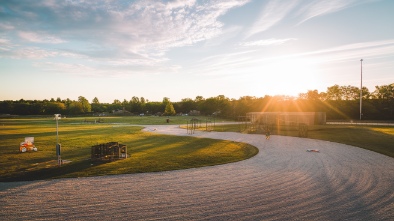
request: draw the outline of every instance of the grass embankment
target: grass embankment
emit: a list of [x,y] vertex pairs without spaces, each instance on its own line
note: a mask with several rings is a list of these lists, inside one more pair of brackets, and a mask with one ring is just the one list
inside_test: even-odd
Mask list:
[[[307,137],[312,139],[316,139],[329,141],[346,144],[366,149],[392,157],[394,157],[394,126],[375,126],[353,125],[317,125],[315,126],[309,126]],[[270,134],[285,136],[299,136],[298,127],[288,127],[282,126],[282,127],[274,127]],[[215,125],[215,131],[228,131],[239,132],[245,129],[244,125],[236,125]],[[254,133],[264,133],[258,130]]]
[[[129,125],[133,124],[165,124],[167,118],[159,117],[104,117],[104,123],[94,124],[83,122],[86,120],[90,122],[98,121],[98,117],[94,118],[68,118],[59,120],[59,140],[62,145],[61,159],[72,162],[57,167],[57,158],[55,149],[56,139],[56,124],[53,118],[32,118],[0,119],[0,181],[13,181],[92,176],[150,172],[174,170],[207,166],[228,163],[243,160],[251,157],[258,153],[258,149],[248,144],[226,141],[188,137],[170,136],[141,132],[142,127]],[[97,163],[90,160],[91,146],[112,141],[126,144],[129,158],[110,162]],[[37,152],[19,153],[19,143],[29,136],[35,137],[35,146],[39,148]],[[172,117],[169,124],[186,123],[187,117]]]

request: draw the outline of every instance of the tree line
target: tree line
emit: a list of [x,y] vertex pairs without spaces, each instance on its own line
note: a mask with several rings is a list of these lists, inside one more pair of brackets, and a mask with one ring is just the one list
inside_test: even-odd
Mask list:
[[[328,120],[333,119],[358,119],[360,112],[359,105],[360,93],[360,89],[351,85],[345,86],[335,85],[327,88],[327,91],[319,93],[317,90],[309,90],[305,93],[300,93],[298,97],[282,96],[267,96],[262,97],[244,96],[237,99],[229,99],[223,95],[219,95],[215,97],[205,98],[198,96],[193,99],[189,98],[185,98],[178,102],[171,102],[169,98],[164,97],[162,102],[152,102],[142,97],[133,97],[129,100],[124,99],[123,101],[116,99],[111,103],[101,103],[96,96],[90,103],[84,96],[79,96],[77,100],[64,99],[36,100],[25,100],[9,101],[11,100],[0,101],[0,114],[25,115],[49,115],[57,113],[72,115],[97,114],[103,113],[112,114],[135,115],[174,115],[178,114],[219,116],[229,118],[236,119],[240,116],[244,116],[249,112],[259,112],[263,111],[272,112],[326,112]],[[362,107],[363,119],[378,120],[394,120],[394,83],[389,85],[375,86],[375,91],[371,92],[365,87],[362,88]]]

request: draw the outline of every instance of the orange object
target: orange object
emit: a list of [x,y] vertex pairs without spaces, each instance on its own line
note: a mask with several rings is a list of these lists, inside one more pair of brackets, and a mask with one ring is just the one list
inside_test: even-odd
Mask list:
[[37,149],[34,144],[34,137],[25,137],[25,141],[20,143],[20,152],[35,151],[37,151]]

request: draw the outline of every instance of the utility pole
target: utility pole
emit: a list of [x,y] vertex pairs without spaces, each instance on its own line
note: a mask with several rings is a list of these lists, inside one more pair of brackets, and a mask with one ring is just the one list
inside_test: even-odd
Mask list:
[[363,59],[360,60],[361,64],[361,79],[360,94],[360,120],[362,120],[362,65]]

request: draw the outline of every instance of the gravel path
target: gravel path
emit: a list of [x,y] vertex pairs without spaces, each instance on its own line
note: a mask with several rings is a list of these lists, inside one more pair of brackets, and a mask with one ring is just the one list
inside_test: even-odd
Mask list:
[[[249,143],[259,148],[259,154],[253,158],[240,162],[210,167],[166,172],[55,180],[47,181],[0,183],[0,220],[57,220],[61,219],[74,220],[394,220],[394,159],[377,153],[346,145],[323,141],[291,137],[271,136],[270,141],[261,135],[251,135],[236,133],[198,132],[192,136],[231,140]],[[188,136],[185,131],[174,126],[148,126],[144,130],[159,133]],[[306,152],[307,149],[319,149],[320,153]]]

